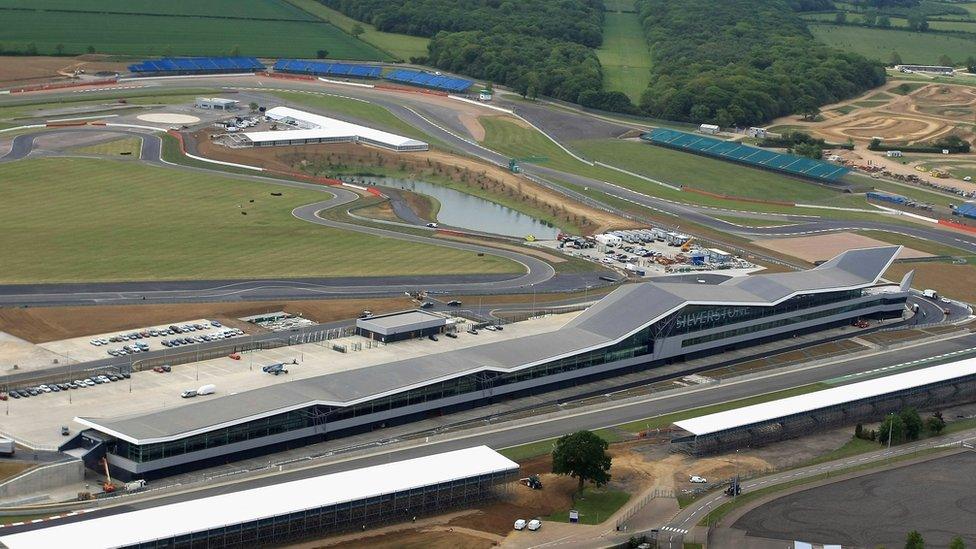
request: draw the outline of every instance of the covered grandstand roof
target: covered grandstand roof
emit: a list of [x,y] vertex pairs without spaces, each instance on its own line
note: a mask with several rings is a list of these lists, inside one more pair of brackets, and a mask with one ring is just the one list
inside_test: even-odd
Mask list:
[[52,526],[0,537],[0,543],[11,549],[22,549],[44,547],[71,547],[75,549],[134,546],[139,544],[303,511],[371,498],[483,475],[513,472],[519,469],[517,464],[486,446],[478,446],[449,452],[249,489],[68,523],[49,522]]
[[517,339],[492,343],[292,381],[171,409],[161,414],[154,413],[118,418],[75,418],[79,423],[130,442],[141,444],[175,439],[315,404],[346,406],[480,371],[512,371],[611,345],[685,306],[703,304],[772,306],[800,293],[812,293],[869,287],[875,284],[900,251],[900,245],[847,251],[810,271],[736,277],[717,285],[648,282],[621,286],[558,330]]
[[706,435],[765,422],[792,415],[804,413],[869,398],[966,376],[976,375],[976,358],[959,361],[823,390],[675,422],[676,426],[696,436]]
[[723,140],[712,137],[663,128],[656,128],[650,132],[643,134],[641,138],[654,144],[680,149],[700,154],[724,159],[827,182],[834,182],[851,170],[846,167],[822,161],[745,145],[737,142]]
[[277,142],[285,140],[340,139],[361,139],[395,148],[427,147],[426,142],[360,125],[287,107],[278,106],[267,110],[265,115],[272,119],[282,121],[294,121],[302,129],[279,131],[245,132],[244,136],[254,143]]

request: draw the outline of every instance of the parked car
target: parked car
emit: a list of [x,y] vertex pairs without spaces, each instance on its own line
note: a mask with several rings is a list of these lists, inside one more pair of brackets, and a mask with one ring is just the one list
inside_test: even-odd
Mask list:
[[531,531],[536,531],[540,529],[542,525],[542,522],[538,519],[533,519],[529,521],[527,525],[527,529]]
[[467,333],[474,335],[478,335],[478,331],[476,329],[472,328],[471,328],[467,330],[466,329]]
[[514,529],[519,531],[524,530],[527,524],[527,521],[523,519],[517,519],[514,524]]
[[457,307],[462,305],[462,302],[459,300],[452,300],[447,303],[448,306],[452,306]]
[[434,334],[430,334],[428,337],[429,340],[434,341],[438,341],[438,337]]
[[455,339],[458,337],[456,333],[452,332],[446,332],[444,335],[447,337],[454,339]]
[[171,372],[171,366],[167,365],[162,365],[161,367],[164,372]]
[[180,396],[185,399],[194,397],[198,394],[196,390],[183,390],[185,391],[181,392]]
[[690,482],[695,483],[707,483],[707,482],[706,478],[699,476],[691,476],[690,478]]

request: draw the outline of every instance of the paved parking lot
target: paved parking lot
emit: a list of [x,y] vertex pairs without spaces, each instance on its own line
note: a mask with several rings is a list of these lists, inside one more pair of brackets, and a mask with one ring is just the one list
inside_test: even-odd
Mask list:
[[[70,339],[54,341],[38,344],[42,348],[64,357],[74,363],[102,359],[109,357],[108,350],[116,349],[139,342],[148,344],[152,351],[166,349],[160,341],[181,337],[189,337],[209,335],[228,329],[223,327],[213,327],[208,319],[195,319],[156,326],[136,327],[130,330],[90,335]],[[198,324],[204,326],[204,329],[184,334],[177,334],[114,342],[96,346],[92,344],[92,340],[101,339],[108,340],[116,335],[164,329],[171,325],[182,326],[187,324]],[[139,357],[137,352],[135,358]]]
[[[529,320],[508,325],[500,332],[480,331],[476,336],[461,330],[457,339],[442,337],[436,343],[425,338],[382,345],[357,336],[328,341],[244,353],[239,361],[228,357],[174,366],[171,373],[159,373],[152,371],[134,372],[131,377],[117,382],[2,402],[7,414],[0,423],[0,430],[22,442],[35,445],[54,446],[64,441],[59,431],[62,425],[70,426],[73,434],[80,426],[71,420],[75,417],[116,417],[170,409],[226,394],[258,389],[279,383],[492,342],[547,332],[558,328],[580,313],[576,312]],[[214,384],[218,389],[216,395],[182,399],[179,394],[184,390],[197,388],[205,384]],[[291,362],[288,374],[275,376],[262,372],[260,367],[271,364]],[[346,345],[348,352],[342,353],[332,350],[332,344]],[[357,344],[362,350],[353,350]]]
[[938,459],[868,475],[803,491],[780,498],[747,513],[734,523],[734,528],[746,530],[750,536],[822,543],[831,543],[862,547],[901,547],[909,530],[918,530],[923,536],[928,547],[946,547],[954,536],[961,535],[970,545],[976,540],[976,452],[971,451]]

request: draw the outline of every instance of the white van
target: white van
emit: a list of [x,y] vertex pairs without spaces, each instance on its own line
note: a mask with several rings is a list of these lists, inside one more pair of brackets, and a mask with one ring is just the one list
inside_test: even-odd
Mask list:
[[208,384],[202,386],[197,389],[196,393],[199,395],[210,395],[216,393],[216,386],[212,384]]

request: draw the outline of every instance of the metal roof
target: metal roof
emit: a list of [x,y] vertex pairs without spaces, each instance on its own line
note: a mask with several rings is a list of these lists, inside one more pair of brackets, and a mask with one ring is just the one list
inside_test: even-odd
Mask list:
[[384,315],[371,316],[357,320],[357,325],[364,328],[373,329],[393,329],[408,328],[419,323],[427,323],[433,321],[437,321],[446,325],[447,319],[443,316],[418,310],[393,313]]
[[445,380],[483,371],[514,371],[611,345],[686,306],[699,304],[771,306],[797,294],[869,287],[875,284],[900,251],[900,246],[848,251],[810,271],[761,275],[733,278],[717,285],[672,282],[665,284],[649,282],[622,286],[556,331],[307,378],[185,405],[159,412],[113,418],[78,417],[74,421],[133,443],[142,444],[172,440],[312,405],[349,406]]
[[299,121],[307,128],[303,129],[279,131],[243,132],[244,136],[254,143],[271,142],[287,140],[322,139],[330,138],[339,139],[362,138],[385,144],[392,147],[406,147],[427,146],[426,142],[395,134],[292,108],[279,106],[267,110],[265,115],[272,119],[279,120],[287,118]]
[[706,435],[756,424],[796,414],[809,412],[837,405],[905,390],[938,382],[976,374],[976,359],[964,360],[851,384],[786,398],[675,422],[676,426],[696,436]]
[[517,471],[517,464],[486,446],[470,448],[385,464],[191,500],[59,525],[57,521],[50,522],[53,526],[0,537],[0,543],[11,549],[33,549],[45,547],[70,547],[74,549],[96,549],[134,545],[297,512],[375,497],[482,475]]

